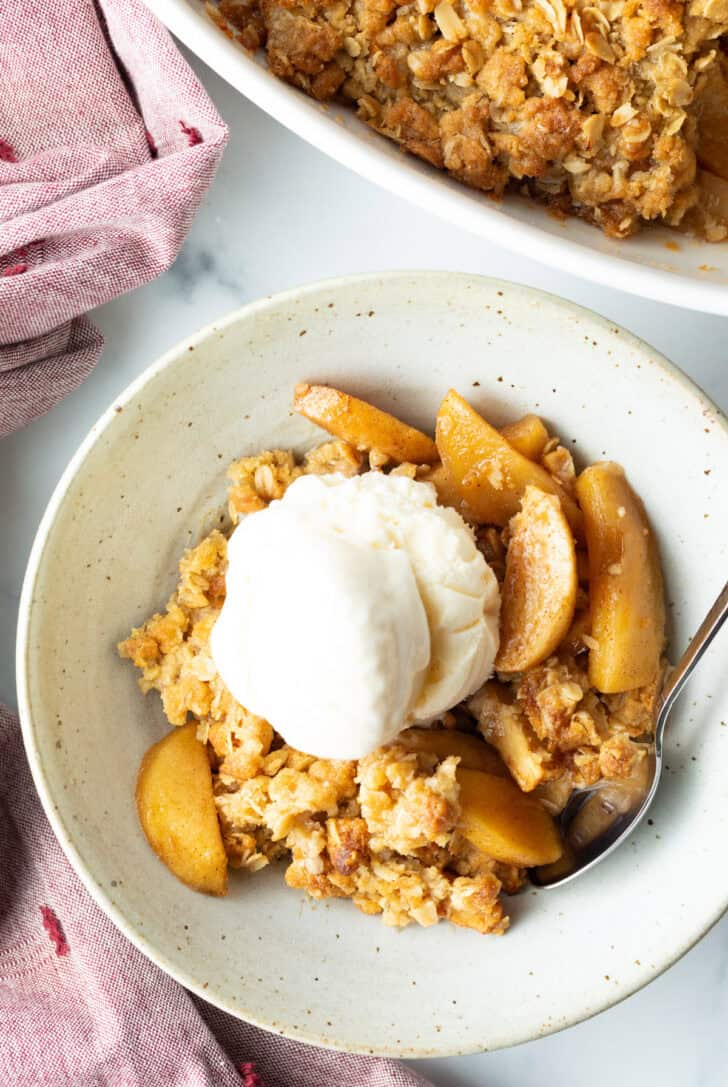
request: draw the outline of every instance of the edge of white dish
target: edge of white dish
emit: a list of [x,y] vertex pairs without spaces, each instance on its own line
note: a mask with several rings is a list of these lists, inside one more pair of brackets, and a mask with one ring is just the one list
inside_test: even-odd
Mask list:
[[[396,155],[357,118],[352,118],[361,131],[350,130],[336,106],[318,103],[276,78],[235,42],[229,39],[205,14],[203,7],[188,0],[146,0],[147,4],[168,29],[225,80],[288,129],[357,174],[446,221],[509,250],[555,268],[565,270],[602,285],[664,303],[715,314],[728,315],[728,285],[717,283],[678,271],[665,271],[628,257],[630,239],[619,242],[604,239],[596,226],[588,229],[594,232],[594,245],[551,234],[537,220],[549,213],[535,205],[533,222],[522,222],[496,202],[399,151]],[[697,245],[708,267],[711,252],[715,256],[721,249],[721,243]],[[663,252],[655,241],[654,265],[666,264],[676,255]],[[622,252],[598,252],[598,244],[623,247]],[[668,232],[681,246],[690,244],[683,234]]]

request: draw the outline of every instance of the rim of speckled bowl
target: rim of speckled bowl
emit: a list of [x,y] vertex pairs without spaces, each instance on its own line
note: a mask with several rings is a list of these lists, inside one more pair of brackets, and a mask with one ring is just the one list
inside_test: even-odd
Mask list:
[[[74,845],[73,834],[56,809],[47,781],[36,737],[37,726],[32,717],[28,684],[28,631],[35,584],[47,539],[71,482],[93,446],[118,417],[119,409],[131,401],[156,375],[185,356],[190,348],[198,348],[208,339],[252,315],[313,293],[337,291],[341,287],[403,281],[417,289],[418,282],[442,280],[451,287],[456,280],[478,287],[484,285],[516,291],[576,315],[587,315],[592,323],[608,332],[618,329],[624,343],[648,355],[658,370],[680,385],[685,394],[713,412],[724,438],[728,443],[728,419],[701,387],[641,338],[590,309],[541,290],[497,278],[441,271],[394,271],[348,275],[321,280],[253,301],[210,323],[166,351],[114,397],[78,447],[58,481],[42,517],[32,545],[21,592],[16,647],[16,680],[22,735],[34,783],[54,833],[68,859],[94,901],[129,941],[167,974],[203,1000],[240,1019],[283,1036],[330,1049],[354,1053],[371,1054],[371,1049],[302,1030],[275,1028],[257,1016],[254,1008],[240,1008],[201,984],[194,976],[172,963],[129,920],[96,879]],[[633,995],[671,967],[706,935],[728,909],[728,893],[713,915],[628,991],[608,999],[597,1010],[571,1014],[552,1033],[557,1033],[606,1011]],[[409,1048],[405,1051],[387,1045],[376,1051],[378,1055],[411,1059],[467,1055],[486,1051],[486,1045],[476,1042],[463,1048]],[[514,1039],[500,1048],[523,1043],[538,1036],[532,1034]]]

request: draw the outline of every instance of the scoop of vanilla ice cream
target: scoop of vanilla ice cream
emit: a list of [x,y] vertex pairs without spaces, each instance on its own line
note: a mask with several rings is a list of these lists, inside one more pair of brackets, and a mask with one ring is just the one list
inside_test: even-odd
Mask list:
[[499,591],[496,579],[475,545],[472,531],[455,510],[438,506],[434,486],[402,477],[372,472],[352,478],[333,475],[299,477],[281,500],[241,521],[229,540],[226,601],[211,636],[212,655],[219,673],[235,698],[249,710],[266,718],[291,746],[319,757],[357,759],[393,739],[408,725],[429,722],[476,690],[490,676],[498,646]]
[[427,620],[408,557],[402,550],[380,550],[352,541],[326,523],[313,493],[314,506],[304,514],[283,500],[243,520],[230,538],[226,601],[210,637],[214,663],[233,696],[251,711],[267,719],[291,746],[316,756],[340,759],[359,758],[396,736],[421,689],[431,653]]

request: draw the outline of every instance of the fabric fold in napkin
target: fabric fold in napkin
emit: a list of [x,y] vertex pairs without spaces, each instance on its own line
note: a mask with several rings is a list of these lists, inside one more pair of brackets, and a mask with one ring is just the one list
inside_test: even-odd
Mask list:
[[35,791],[22,744],[18,720],[0,706],[0,1032],[0,1083],[19,1087],[428,1087],[424,1080],[394,1061],[335,1053],[287,1040],[245,1023],[196,999],[149,961],[121,935],[88,895],[67,861],[52,832]]
[[[49,410],[89,374],[101,353],[102,340],[85,311],[154,278],[174,260],[222,153],[228,132],[204,91],[163,28],[138,0],[1,0],[0,5],[0,438]],[[54,837],[33,786],[17,719],[0,705],[0,1085],[30,1087],[423,1087],[424,1081],[395,1062],[333,1053],[286,1040],[233,1018],[195,998],[144,957],[114,926],[85,891]]]
[[83,313],[154,278],[174,261],[200,202],[213,177],[228,133],[208,96],[167,33],[140,0],[5,0],[0,7],[0,438],[48,410],[87,376],[100,355],[102,339]]

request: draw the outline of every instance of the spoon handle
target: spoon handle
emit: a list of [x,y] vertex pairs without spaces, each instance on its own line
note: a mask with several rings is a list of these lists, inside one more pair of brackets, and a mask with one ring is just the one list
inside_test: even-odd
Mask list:
[[718,632],[728,616],[728,583],[726,583],[689,645],[670,674],[662,694],[656,723],[655,738],[656,755],[661,754],[663,736],[666,722],[673,705],[696,666]]

